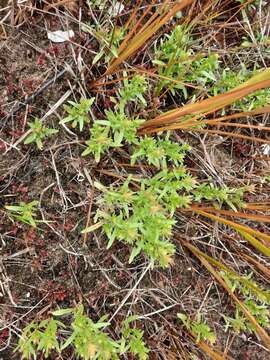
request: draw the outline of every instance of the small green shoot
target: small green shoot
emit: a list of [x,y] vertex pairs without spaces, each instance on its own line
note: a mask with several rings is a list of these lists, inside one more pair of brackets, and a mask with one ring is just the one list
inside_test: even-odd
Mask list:
[[[249,79],[253,75],[260,73],[256,70],[248,70],[242,63],[239,71],[234,71],[229,68],[225,68],[221,73],[220,77],[210,91],[211,95],[217,95],[228,91],[238,86]],[[259,90],[249,95],[233,104],[233,109],[243,111],[251,111],[258,108],[262,107],[270,103],[270,88]]]
[[22,359],[38,359],[37,355],[40,350],[43,353],[46,360],[50,354],[54,350],[60,353],[60,348],[59,344],[57,340],[57,331],[61,328],[65,328],[64,324],[52,318],[41,321],[38,323],[34,321],[27,325],[23,330],[22,335],[19,340],[18,345],[15,349],[14,352],[18,350],[22,353]]
[[[97,53],[94,57],[92,61],[92,65],[103,62],[107,64],[114,58],[118,58],[118,50],[119,46],[125,35],[125,31],[124,27],[115,26],[113,29],[104,26],[88,24],[82,24],[82,31],[92,33],[99,42],[99,49]],[[93,3],[93,1],[91,5],[88,0],[88,4],[92,9],[94,5],[99,8],[104,10],[105,6],[103,0],[98,0]],[[108,13],[106,14],[109,16],[112,14]]]
[[39,118],[35,118],[34,122],[29,122],[28,124],[31,130],[30,136],[29,134],[24,141],[24,144],[29,144],[35,142],[39,150],[43,150],[43,142],[42,142],[45,138],[57,133],[59,131],[56,129],[51,129],[44,126]]
[[169,161],[176,166],[182,163],[185,156],[185,152],[190,150],[190,148],[187,144],[183,145],[178,144],[169,140],[170,134],[168,133],[165,139],[155,139],[151,137],[145,137],[138,140],[138,143],[131,157],[131,164],[133,165],[139,159],[145,159],[149,165],[153,165],[157,168],[166,168]]
[[[252,273],[246,276],[241,277],[237,278],[231,274],[230,274],[221,271],[221,275],[227,284],[233,292],[237,292],[241,294],[244,298],[243,303],[248,310],[251,314],[256,320],[259,325],[267,329],[270,328],[269,314],[270,296],[269,292],[267,292],[259,288],[255,281],[251,281]],[[256,333],[256,328],[247,318],[240,307],[237,304],[235,312],[234,317],[230,317],[223,315],[225,323],[225,329],[227,332],[230,327],[237,333],[244,331],[248,331],[250,333]]]
[[125,345],[125,352],[129,352],[136,357],[137,357],[141,360],[147,360],[148,358],[149,349],[146,346],[143,340],[143,335],[144,335],[143,331],[135,327],[130,327],[131,323],[137,320],[137,316],[129,316],[124,322],[123,320],[122,329],[122,337],[125,341],[121,343],[121,345]]
[[112,147],[119,147],[123,146],[125,142],[129,144],[135,144],[138,142],[137,129],[145,121],[137,117],[131,118],[125,113],[125,107],[128,102],[134,102],[138,99],[144,104],[146,104],[142,94],[146,91],[145,81],[144,77],[138,75],[130,80],[124,80],[124,87],[119,91],[120,97],[119,103],[116,104],[114,111],[105,111],[106,119],[102,120],[96,120],[93,126],[90,130],[90,139],[86,141],[87,147],[81,156],[94,155],[97,164],[100,160],[101,156]]
[[[38,322],[34,321],[25,327],[21,336],[17,347],[14,351],[20,350],[22,356],[22,360],[31,358],[38,359],[40,352],[46,359],[53,355],[55,351],[59,354],[65,349],[72,346],[75,350],[75,354],[76,358],[86,360],[94,359],[97,360],[119,360],[120,356],[129,353],[135,356],[140,360],[147,360],[149,351],[145,345],[143,338],[143,331],[130,327],[130,323],[135,321],[138,317],[132,316],[126,319],[122,324],[121,337],[119,340],[115,340],[108,335],[105,330],[110,324],[107,320],[107,315],[103,316],[96,322],[92,321],[84,312],[84,307],[80,304],[77,308],[62,309],[52,312],[53,317],[72,316],[72,321],[68,327],[61,322],[51,318]],[[69,337],[65,338],[63,332],[64,329],[70,333]],[[59,341],[60,337],[63,341]]]
[[137,143],[137,135],[136,135],[138,127],[145,121],[138,118],[130,119],[126,116],[124,112],[120,110],[120,111],[116,112],[110,111],[105,111],[106,116],[106,120],[98,120],[94,122],[102,126],[109,127],[113,135],[113,147],[121,147],[123,140],[130,144]]
[[119,90],[120,100],[119,105],[120,109],[125,107],[124,106],[129,102],[136,102],[138,99],[145,107],[147,104],[145,99],[143,96],[147,89],[147,84],[144,76],[140,75],[136,75],[130,80],[125,79],[123,82],[123,87]]
[[196,338],[196,342],[205,341],[209,342],[210,344],[214,344],[216,341],[216,336],[215,334],[206,323],[206,322],[202,320],[202,318],[201,314],[198,314],[195,321],[193,321],[186,315],[182,313],[178,313],[177,316],[179,318],[186,328],[186,329],[190,331],[192,335]]
[[200,88],[213,83],[216,81],[216,71],[219,66],[218,56],[211,53],[207,56],[194,53],[191,47],[192,39],[188,33],[189,29],[184,26],[177,25],[173,31],[162,40],[156,49],[155,56],[153,63],[158,66],[158,71],[161,78],[156,89],[156,93],[158,96],[163,88],[168,88],[173,95],[180,91],[186,100],[188,97],[188,91],[184,83],[189,83]]
[[85,124],[89,123],[90,119],[88,114],[95,100],[95,98],[85,99],[87,98],[80,98],[80,103],[72,102],[74,101],[69,101],[67,102],[71,105],[64,105],[64,109],[68,114],[68,116],[61,120],[60,124],[64,124],[70,122],[71,122],[71,127],[76,128],[78,125],[80,133],[83,129]]
[[91,137],[86,143],[87,147],[82,154],[82,156],[93,155],[94,155],[95,159],[95,160],[98,164],[102,155],[113,146],[113,141],[109,135],[110,129],[109,127],[105,127],[101,126],[100,125],[95,123],[91,129],[90,131]]
[[36,215],[36,206],[37,206],[39,202],[35,200],[29,203],[22,202],[21,201],[19,205],[9,205],[4,207],[8,210],[8,215],[12,218],[20,221],[31,226],[36,228],[37,224],[38,221],[35,219]]

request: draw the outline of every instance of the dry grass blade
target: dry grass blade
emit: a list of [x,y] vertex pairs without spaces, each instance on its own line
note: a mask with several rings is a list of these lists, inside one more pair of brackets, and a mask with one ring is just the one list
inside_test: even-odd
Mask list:
[[223,354],[212,349],[207,343],[201,341],[197,343],[197,346],[202,350],[208,355],[210,359],[217,360],[233,360],[232,358],[228,356],[224,357],[224,355]]
[[[151,120],[146,121],[141,127],[141,132],[146,133],[149,131],[154,132],[160,131],[160,126],[164,127],[181,121],[181,125],[185,125],[185,122],[189,123],[192,119],[186,117],[191,115],[201,117],[209,114],[221,109],[260,89],[266,88],[270,86],[270,68],[268,68],[261,73],[253,77],[241,85],[226,93],[215,96],[208,99],[202,100],[193,104],[188,104],[176,109],[164,113]],[[205,120],[198,120],[197,125],[201,123]]]
[[267,256],[270,257],[270,248],[266,246],[260,241],[250,234],[242,230],[235,228],[235,230],[239,233],[254,247],[262,253]]
[[[248,279],[238,274],[230,268],[224,264],[210,256],[201,251],[195,247],[193,245],[189,244],[189,250],[193,249],[194,253],[195,252],[202,257],[212,265],[218,268],[228,274],[232,276],[247,287],[248,288],[254,293],[258,295],[260,298],[264,298],[268,301],[270,301],[270,294],[267,292],[260,289],[259,287],[255,286],[253,282],[252,282]],[[184,240],[177,237],[181,243],[185,245],[187,244]]]
[[[259,125],[257,126],[248,124],[244,124],[225,122],[227,120],[231,120],[240,118],[253,116],[265,114],[270,112],[270,106],[265,106],[254,110],[245,112],[241,112],[224,116],[218,118],[210,119],[204,119],[198,115],[191,118],[181,120],[179,123],[165,126],[159,128],[159,131],[172,130],[177,130],[175,129],[184,130],[190,130],[190,128],[198,125],[198,123],[208,125],[226,126],[247,128],[251,128],[260,130],[265,131],[270,131],[270,127],[261,126]],[[183,85],[191,87],[190,84],[182,83]],[[198,129],[191,129],[194,131],[198,131]],[[239,136],[237,133],[233,136]],[[149,129],[148,133],[152,133]],[[155,129],[152,132],[156,132]],[[229,135],[232,136],[231,132]],[[169,80],[171,79],[166,79]]]
[[[241,134],[224,131],[218,130],[202,129],[196,128],[192,128],[193,124],[192,125],[188,124],[183,125],[181,124],[175,124],[171,125],[157,128],[146,129],[144,132],[144,130],[140,133],[146,134],[150,134],[163,131],[173,130],[177,130],[199,132],[204,133],[210,135],[220,135],[224,136],[231,137],[258,142],[264,144],[270,144],[270,140],[265,139],[256,137],[254,136],[243,135]],[[203,125],[206,121],[200,121]]]
[[206,121],[209,124],[213,123],[213,124],[217,122],[218,123],[228,120],[235,119],[239,118],[252,116],[253,117],[257,115],[260,115],[265,114],[270,112],[270,105],[266,105],[268,106],[264,106],[251,111],[239,112],[235,114],[232,114],[228,115],[213,119],[210,119]]
[[252,257],[246,254],[241,254],[242,257],[246,259],[249,263],[251,263],[256,266],[259,271],[264,275],[266,282],[267,280],[269,284],[270,282],[270,269],[265,266],[261,263]]
[[218,127],[222,126],[233,127],[241,128],[254,129],[261,131],[268,132],[270,131],[270,127],[266,127],[259,125],[254,125],[246,124],[236,123],[224,122],[220,123],[216,122],[215,123],[207,121],[204,122],[207,124],[213,126],[217,125]]
[[[126,37],[121,44],[118,50],[118,57],[112,60],[103,76],[111,75],[117,68],[121,64],[125,61],[131,56],[147,42],[150,38],[178,12],[193,2],[195,0],[184,0],[175,2],[171,4],[166,0],[163,4],[159,12],[155,12],[146,23],[140,30],[136,32],[137,29],[143,18],[145,17],[146,13],[142,15],[137,24],[135,24],[134,28],[130,30]],[[150,10],[146,10],[147,13]]]
[[201,256],[199,251],[194,247],[188,243],[184,242],[184,246],[186,246],[201,262],[214,277],[219,283],[228,293],[235,302],[241,309],[248,319],[256,329],[256,332],[261,339],[264,343],[266,347],[270,350],[270,338],[269,336],[263,328],[259,325],[254,317],[242,302],[238,298],[228,286],[222,278],[209,262],[203,257]]
[[265,211],[269,211],[270,207],[270,203],[268,202],[264,202],[266,203],[250,203],[245,205],[246,209],[251,210]]
[[241,225],[232,221],[217,216],[198,209],[193,209],[193,211],[199,214],[209,218],[220,223],[222,223],[229,226],[238,232],[242,232],[258,238],[261,240],[265,240],[266,242],[270,243],[270,236],[266,234],[256,230],[252,229],[251,228],[247,226]]
[[270,144],[270,140],[265,139],[254,136],[251,136],[234,133],[225,131],[218,130],[200,129],[196,129],[192,130],[195,131],[208,134],[211,135],[219,135],[238,138],[240,139],[253,141],[254,142],[258,142],[264,144]]
[[216,213],[229,216],[232,217],[243,218],[248,219],[252,221],[259,221],[267,223],[270,223],[270,217],[265,215],[261,215],[244,213],[239,211],[235,212],[236,211],[227,210],[217,209],[213,207],[200,207],[192,206],[192,209],[197,210],[195,209],[207,212]]

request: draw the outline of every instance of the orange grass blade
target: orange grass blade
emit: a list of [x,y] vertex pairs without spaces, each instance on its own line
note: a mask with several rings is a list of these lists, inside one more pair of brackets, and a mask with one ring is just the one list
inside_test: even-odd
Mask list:
[[242,225],[239,224],[234,222],[203,211],[197,209],[193,209],[193,211],[199,214],[209,218],[225,225],[227,225],[236,230],[237,232],[241,232],[241,231],[256,237],[260,239],[262,239],[270,243],[270,236],[266,234],[250,228],[250,227]]
[[[133,30],[127,35],[129,41],[124,40],[120,45],[117,58],[113,59],[107,70],[103,76],[109,75],[113,73],[118,66],[125,61],[147,42],[155,33],[173,17],[176,13],[184,8],[195,0],[183,0],[174,4],[175,5],[169,7],[168,0],[166,0],[161,9],[165,12],[160,14],[157,12],[152,15],[152,16],[138,33],[135,35]],[[164,6],[168,3],[168,7]],[[135,36],[131,36],[130,33],[133,35]]]
[[[195,123],[191,124],[191,123],[185,125],[174,123],[176,124],[161,127],[157,128],[151,128],[149,129],[147,128],[140,131],[140,134],[150,134],[163,131],[176,130],[189,131],[205,133],[209,135],[219,135],[238,138],[246,140],[248,140],[265,144],[270,144],[270,140],[265,139],[253,136],[243,135],[241,134],[224,131],[219,130],[203,129],[193,128],[191,127],[198,124],[198,121],[195,125]],[[200,122],[205,124],[205,121]]]
[[[270,105],[268,105],[251,111],[241,112],[212,119],[204,119],[198,115],[191,118],[185,119],[184,117],[181,121],[176,124],[164,126],[159,128],[159,131],[174,130],[178,129],[182,130],[186,129],[191,130],[190,128],[199,124],[216,125],[225,126],[254,128],[259,130],[268,131],[270,130],[270,127],[268,127],[244,124],[232,123],[226,123],[222,121],[224,121],[243,117],[247,117],[265,114],[270,112]],[[183,85],[191,87],[190,84],[182,83]],[[148,131],[146,130],[147,133],[151,133],[151,129]],[[156,132],[155,128],[152,132]],[[170,80],[168,77],[166,80]],[[191,129],[195,131],[197,129]]]
[[248,319],[254,326],[258,335],[264,343],[266,347],[270,350],[270,338],[268,334],[266,332],[257,322],[255,318],[249,311],[246,307],[231,290],[222,278],[218,273],[206,259],[199,254],[197,249],[193,246],[192,245],[185,242],[183,242],[184,246],[186,246],[201,262],[214,277],[223,287],[228,293],[235,302],[242,310]]
[[[189,244],[193,249],[199,255],[209,262],[210,264],[231,275],[237,279],[242,283],[252,290],[255,293],[262,298],[264,297],[267,301],[270,301],[270,294],[267,292],[254,285],[251,281],[245,278],[229,268],[229,267],[225,265],[219,261],[206,254],[195,247],[193,245]],[[186,245],[186,242],[182,239],[178,237],[177,238]]]
[[246,204],[245,208],[249,210],[267,211],[270,211],[270,202],[267,202],[263,203],[250,203]]
[[200,129],[192,129],[192,131],[197,132],[205,133],[211,135],[221,135],[225,136],[238,138],[246,140],[250,140],[256,142],[258,142],[264,144],[270,144],[270,140],[265,139],[256,137],[255,136],[251,136],[239,134],[225,131],[218,130]]
[[224,116],[218,118],[212,119],[207,120],[207,121],[212,122],[221,122],[227,120],[234,119],[242,117],[246,117],[259,115],[269,113],[270,111],[270,105],[266,105],[268,106],[261,107],[257,109],[249,111],[243,112],[239,112],[235,114],[232,114]]
[[217,126],[221,126],[235,127],[240,128],[255,129],[260,131],[264,131],[266,132],[270,131],[270,127],[266,127],[259,125],[253,125],[247,124],[235,123],[225,122],[221,122],[205,121],[205,123],[212,126],[216,125]]
[[261,263],[250,256],[246,254],[241,254],[241,256],[247,260],[250,263],[254,264],[265,277],[264,280],[266,280],[269,284],[270,282],[270,269],[265,266]]
[[223,354],[212,349],[207,343],[201,341],[195,344],[209,356],[209,358],[210,358],[214,360],[233,360],[232,358],[227,356],[225,358]]
[[243,218],[248,219],[252,221],[258,221],[263,222],[270,223],[270,216],[253,214],[249,214],[238,211],[237,212],[229,210],[225,210],[217,209],[213,207],[200,207],[192,206],[191,209],[196,209],[208,212],[219,213],[217,214],[227,215],[233,217]]
[[261,73],[253,77],[244,83],[232,90],[226,93],[222,94],[191,104],[184,105],[183,107],[172,110],[164,113],[160,115],[153,119],[146,121],[141,127],[141,129],[144,129],[153,127],[156,131],[160,131],[158,127],[174,123],[180,121],[183,116],[192,115],[203,116],[211,113],[221,109],[257,90],[266,88],[270,86],[270,68],[268,68]]

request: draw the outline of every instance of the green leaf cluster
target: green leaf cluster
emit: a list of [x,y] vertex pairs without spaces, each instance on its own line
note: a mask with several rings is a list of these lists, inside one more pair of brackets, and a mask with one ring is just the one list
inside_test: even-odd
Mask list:
[[57,133],[58,131],[59,130],[55,129],[48,128],[42,124],[41,120],[39,118],[35,118],[34,122],[29,122],[28,124],[30,128],[31,132],[26,138],[24,141],[24,144],[29,144],[35,142],[39,150],[43,150],[43,141],[45,138]]
[[186,100],[188,96],[187,87],[182,83],[190,83],[195,86],[205,86],[206,84],[210,84],[216,81],[216,71],[219,67],[219,63],[217,54],[210,53],[208,56],[197,54],[191,49],[192,39],[189,34],[189,29],[183,25],[177,25],[174,29],[171,34],[167,35],[161,41],[155,52],[155,58],[152,62],[158,66],[158,74],[162,77],[157,86],[156,92],[159,94],[163,88],[168,88],[174,96],[177,90],[181,91]]
[[57,332],[59,328],[65,328],[64,324],[52,318],[49,318],[38,323],[34,321],[29,324],[23,329],[23,333],[19,340],[18,345],[15,349],[14,352],[18,350],[22,353],[22,359],[31,359],[29,358],[37,359],[38,352],[41,351],[44,355],[46,359],[54,349],[60,353],[60,348],[59,344],[57,340]]
[[[95,222],[99,221],[109,241],[108,248],[111,247],[115,240],[119,240],[131,246],[132,250],[130,255],[129,262],[132,262],[142,251],[153,263],[157,262],[160,266],[165,267],[169,265],[172,261],[172,256],[175,250],[173,243],[169,242],[172,236],[173,228],[176,222],[173,217],[177,208],[187,208],[194,202],[200,203],[201,201],[206,199],[213,202],[217,201],[217,206],[221,206],[224,202],[234,208],[242,204],[242,197],[244,190],[210,188],[212,187],[208,183],[198,184],[197,179],[190,175],[183,164],[183,158],[179,160],[179,166],[172,169],[165,167],[150,178],[142,179],[129,177],[121,186],[117,187],[111,186],[107,188],[95,182],[96,187],[103,192],[103,197],[98,201],[99,207],[95,217]],[[84,233],[95,230],[97,226],[92,226],[83,230]],[[183,145],[182,154],[189,149]],[[159,168],[160,164],[154,164]]]
[[[224,69],[221,74],[214,86],[210,89],[209,93],[212,95],[217,95],[228,91],[238,86],[246,81],[251,77],[259,73],[257,70],[248,70],[243,63],[238,71],[234,71],[229,68]],[[250,111],[264,106],[270,103],[270,89],[267,88],[256,91],[240,100],[236,102],[232,105],[233,109],[237,110],[246,111]]]
[[[143,340],[143,331],[129,326],[133,322],[138,318],[135,315],[128,318],[122,323],[121,336],[120,340],[115,340],[108,335],[105,330],[110,324],[107,320],[107,315],[103,316],[96,323],[84,313],[84,306],[80,305],[75,308],[61,309],[53,312],[52,315],[56,317],[68,315],[72,317],[71,325],[67,326],[52,317],[48,319],[38,322],[34,321],[25,327],[21,336],[17,347],[14,351],[20,350],[23,359],[28,359],[31,357],[37,360],[40,351],[46,359],[53,354],[53,350],[59,353],[70,346],[74,346],[76,358],[81,358],[85,360],[119,360],[121,355],[130,353],[140,360],[147,360],[149,351],[146,346]],[[70,333],[69,337],[65,339],[63,335],[63,329],[66,333]],[[60,343],[59,338],[63,339]]]
[[85,99],[87,98],[81,98],[79,103],[73,102],[74,101],[69,101],[67,102],[71,105],[64,105],[64,109],[68,114],[68,116],[61,120],[60,124],[64,124],[70,122],[71,122],[71,126],[74,128],[79,127],[79,131],[83,130],[84,125],[90,122],[90,119],[88,114],[94,102],[95,98]]
[[[118,52],[119,46],[121,42],[124,38],[126,33],[126,29],[124,27],[114,26],[113,29],[107,24],[96,24],[95,25],[89,24],[82,24],[82,31],[89,32],[95,36],[99,43],[99,49],[92,61],[92,65],[103,62],[107,64],[114,58],[118,58]],[[98,6],[98,7],[106,10],[106,6],[104,6],[104,0],[98,1],[95,2],[94,6]],[[92,10],[93,5],[89,5]],[[108,12],[107,14],[109,17],[110,15]]]
[[[240,277],[241,276],[237,277],[230,273],[222,272],[221,271],[221,275],[226,283],[233,292],[237,292],[244,297],[243,303],[248,310],[251,314],[256,320],[258,324],[265,328],[270,328],[269,315],[270,295],[269,291],[265,291],[259,288],[258,284],[254,281],[251,280],[252,276],[252,272],[248,275]],[[241,308],[237,304],[235,312],[234,317],[230,317],[223,315],[225,322],[225,328],[226,332],[231,327],[235,332],[239,333],[243,331],[247,331],[250,333],[256,333],[256,328],[249,320],[246,316]]]
[[190,148],[187,144],[180,145],[175,142],[170,141],[169,138],[170,134],[168,133],[165,139],[157,139],[147,136],[143,138],[138,140],[138,142],[134,148],[133,153],[131,156],[131,162],[132,166],[138,159],[140,160],[145,159],[149,165],[153,165],[157,168],[166,168],[169,160],[173,165],[177,166],[183,163],[184,158],[186,153]]
[[133,261],[135,257],[143,251],[153,262],[158,261],[161,266],[167,266],[171,260],[171,257],[174,252],[174,245],[167,240],[172,234],[172,228],[176,221],[167,216],[166,208],[159,201],[157,195],[148,188],[143,185],[139,191],[133,191],[129,189],[129,184],[130,180],[127,180],[119,190],[119,191],[112,188],[106,192],[100,202],[100,209],[97,213],[95,220],[102,219],[103,223],[103,229],[109,240],[108,249],[116,239],[131,245],[133,249],[129,258],[129,262]]
[[96,120],[90,131],[90,139],[86,141],[87,147],[81,156],[94,155],[96,162],[99,162],[102,155],[112,147],[122,147],[126,141],[127,144],[134,144],[138,143],[137,130],[144,121],[138,117],[130,118],[125,111],[125,107],[128,102],[135,102],[137,99],[145,104],[145,99],[143,98],[143,94],[146,90],[145,80],[143,76],[138,75],[129,80],[124,80],[124,87],[119,91],[120,99],[116,104],[114,111],[105,111],[106,119],[102,120]]
[[[238,334],[242,332],[247,331],[250,333],[256,333],[256,328],[247,318],[240,307],[237,305],[235,312],[234,317],[230,317],[223,315],[225,323],[225,331],[228,331],[229,328],[232,328]],[[265,328],[270,328],[269,317],[269,305],[263,304],[259,304],[255,301],[251,299],[246,299],[243,303],[250,313],[256,320],[259,325]]]
[[93,154],[97,163],[100,161],[101,155],[102,155],[113,146],[113,141],[110,135],[110,128],[107,126],[102,126],[98,124],[94,124],[92,128],[90,130],[91,138],[88,140],[86,142],[87,147],[82,154],[82,156],[85,156]]
[[188,316],[182,313],[178,313],[177,316],[182,322],[184,325],[192,334],[196,339],[196,342],[205,341],[209,342],[210,344],[214,344],[216,341],[216,336],[215,334],[210,328],[205,321],[202,320],[202,318],[201,314],[197,314],[196,320],[192,321]]
[[135,102],[138,100],[145,106],[147,105],[146,101],[143,96],[147,89],[147,84],[144,76],[140,75],[136,75],[129,81],[128,79],[124,79],[123,84],[124,85],[119,91],[120,99],[120,103],[119,107],[122,108],[129,102]]
[[237,211],[237,207],[239,208],[244,207],[245,204],[243,200],[243,195],[247,189],[246,187],[236,188],[230,188],[226,186],[218,187],[209,182],[205,182],[197,186],[193,193],[194,197],[194,201],[199,202],[203,200],[207,200],[214,201],[214,205],[220,208],[224,203],[226,204],[235,211]]
[[21,202],[17,205],[8,205],[4,207],[8,210],[8,215],[12,218],[18,220],[31,226],[36,227],[39,221],[35,219],[36,215],[36,206],[37,206],[39,202],[35,200],[29,203]]

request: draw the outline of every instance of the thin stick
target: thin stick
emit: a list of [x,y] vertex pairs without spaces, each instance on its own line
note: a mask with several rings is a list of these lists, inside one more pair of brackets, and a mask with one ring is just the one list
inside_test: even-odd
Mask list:
[[152,263],[150,262],[143,272],[138,280],[133,287],[127,294],[122,301],[120,305],[114,313],[109,320],[110,323],[122,308],[125,304],[129,298],[136,289],[141,281],[148,271],[152,265]]
[[[91,190],[88,194],[89,200],[89,207],[88,211],[86,224],[85,228],[88,228],[90,224],[90,220],[92,207],[94,194],[94,190],[93,186]],[[86,244],[87,237],[88,233],[84,233],[83,240],[83,246],[87,245]]]

